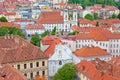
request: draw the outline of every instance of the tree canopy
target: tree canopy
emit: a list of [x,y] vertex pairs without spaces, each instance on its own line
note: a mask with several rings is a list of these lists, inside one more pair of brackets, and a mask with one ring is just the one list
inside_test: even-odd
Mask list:
[[93,20],[93,16],[91,14],[87,14],[86,16],[85,14],[85,19],[92,20]]
[[76,74],[76,68],[74,64],[72,63],[65,63],[67,64],[63,65],[63,67],[59,69],[55,75],[54,74],[53,80],[74,80],[74,78]]
[[87,6],[93,6],[95,4],[103,4],[115,6],[117,7],[120,6],[120,2],[115,2],[115,0],[69,0],[68,3],[74,3],[79,4],[84,8]]
[[22,37],[23,38],[25,38],[25,35],[23,33],[22,29],[21,29],[14,27],[3,26],[1,27],[0,28],[0,36],[4,36],[5,34],[9,34],[18,35]]
[[38,33],[35,33],[35,35],[31,37],[31,38],[30,42],[36,46],[40,47],[40,37]]
[[118,18],[120,19],[120,12],[117,17]]
[[41,34],[41,38],[42,38],[50,34],[50,33],[47,29],[45,32]]
[[10,33],[8,31],[8,27],[0,27],[0,36],[5,36],[3,35]]
[[96,26],[98,27],[99,26],[99,22],[96,22]]
[[2,16],[1,18],[0,16],[0,22],[7,22],[9,21],[5,18],[7,17]]
[[112,14],[111,18],[117,18],[117,15],[116,14]]
[[93,16],[94,16],[94,20],[97,20],[98,18],[98,13],[94,13]]
[[71,32],[67,35],[75,35],[79,32],[76,31],[72,31],[74,32]]
[[51,35],[56,35],[57,29],[55,26],[51,33]]

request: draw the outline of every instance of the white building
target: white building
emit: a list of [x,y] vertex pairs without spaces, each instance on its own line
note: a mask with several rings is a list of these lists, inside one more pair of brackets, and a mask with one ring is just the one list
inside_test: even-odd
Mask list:
[[50,78],[52,78],[52,75],[53,77],[58,70],[59,69],[66,63],[71,62],[72,62],[72,53],[70,49],[66,46],[61,44],[59,44],[55,46],[54,53],[48,60],[49,69],[48,67],[49,72],[48,70],[49,74],[48,72]]
[[47,0],[51,3],[54,4],[63,3],[67,3],[69,1],[67,0]]
[[71,32],[72,31],[71,27],[74,25],[77,25],[78,22],[77,17],[77,13],[76,9],[68,10],[70,9],[66,9],[62,12],[54,10],[42,12],[41,13],[39,17],[38,22],[39,23],[43,24],[44,27],[45,25],[45,29],[51,31],[52,31],[54,27],[57,27],[57,30],[60,31],[67,32]]
[[30,24],[34,24],[36,23],[32,20],[27,19],[23,19],[19,18],[21,19],[15,19],[14,23],[17,24],[18,24],[22,27],[20,28],[23,29],[23,30],[27,28],[25,27]]
[[32,24],[26,26],[26,31],[27,35],[30,35],[28,36],[33,35],[36,33],[41,34],[45,31],[43,25],[39,24],[36,24],[32,25],[34,24],[30,25]]
[[[120,34],[114,33],[109,32],[111,31],[105,30],[96,30],[98,31],[93,31],[89,33],[83,33],[79,34],[76,36],[73,37],[76,39],[72,40],[70,39],[72,38],[66,38],[68,39],[64,38],[62,41],[66,43],[68,47],[72,50],[75,50],[81,48],[85,46],[89,46],[89,47],[93,46],[97,46],[103,49],[109,53],[114,57],[119,56],[120,54]],[[76,46],[71,45],[74,43]],[[70,42],[71,40],[71,44]],[[70,47],[71,46],[73,47]]]
[[77,50],[72,53],[74,53],[73,56],[73,61],[74,63],[78,63],[83,60],[96,60],[94,59],[98,58],[102,60],[107,61],[111,60],[111,57],[113,57],[104,50],[99,47],[95,47],[91,46],[93,47],[85,47],[78,49]]

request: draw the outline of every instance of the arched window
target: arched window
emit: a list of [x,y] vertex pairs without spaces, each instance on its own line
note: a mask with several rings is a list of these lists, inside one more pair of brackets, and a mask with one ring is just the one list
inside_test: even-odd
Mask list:
[[59,65],[62,65],[62,61],[59,61]]

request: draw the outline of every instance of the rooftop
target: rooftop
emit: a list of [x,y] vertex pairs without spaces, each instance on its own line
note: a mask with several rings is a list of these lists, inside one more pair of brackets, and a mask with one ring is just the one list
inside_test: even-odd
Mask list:
[[[97,62],[97,64],[95,64],[89,61],[86,61],[86,60],[81,61],[80,63],[76,64],[77,71],[83,73],[88,78],[92,80],[120,80],[115,76],[110,75],[109,73],[108,74],[106,69],[110,70],[108,68],[109,68],[109,65],[106,66],[106,68],[104,67],[105,64],[102,64],[102,63],[105,63],[104,61],[101,61],[100,59],[99,62]],[[100,69],[98,69],[98,67],[101,67],[101,70]],[[100,60],[102,63],[100,63]],[[96,65],[98,65],[98,67]],[[104,66],[102,67],[102,66]],[[106,63],[107,64],[107,63]],[[106,72],[105,72],[106,71]],[[119,74],[119,73],[118,74]]]
[[80,57],[84,57],[97,56],[101,56],[108,55],[108,53],[104,50],[98,47],[84,47],[79,49],[78,49],[72,53],[74,53],[74,54]]
[[12,35],[6,35],[1,37],[0,38],[0,56],[1,54],[0,58],[0,62],[1,64],[4,63],[20,62],[24,61],[39,59],[47,59],[48,57],[37,47],[30,43],[26,41],[22,38],[18,36]]
[[1,68],[0,69],[0,80],[27,80],[27,78],[26,77],[22,75],[22,73],[17,70],[10,65],[11,64],[7,64],[5,65]]
[[41,14],[40,14],[38,19],[38,23],[45,24],[61,24],[63,20],[63,16],[60,15],[60,11],[53,11],[55,10],[48,12],[41,12]]

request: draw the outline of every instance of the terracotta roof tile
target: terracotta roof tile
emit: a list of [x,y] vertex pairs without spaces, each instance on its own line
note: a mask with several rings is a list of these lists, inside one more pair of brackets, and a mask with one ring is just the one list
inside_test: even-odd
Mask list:
[[28,79],[19,72],[19,71],[14,68],[9,64],[7,64],[1,68],[0,71],[0,80],[26,80]]
[[12,16],[17,14],[14,12],[4,12],[3,14],[6,16],[11,16],[12,14]]
[[119,65],[120,61],[120,56],[116,57],[114,57],[108,62],[111,64],[116,65],[120,67],[120,63]]
[[13,26],[15,24],[12,22],[0,22],[0,26]]
[[95,56],[100,56],[109,55],[107,52],[102,49],[98,47],[84,47],[79,49],[78,49],[72,53],[74,53],[74,54],[80,57],[84,57]]
[[[46,58],[47,60],[48,56],[47,56],[37,47],[30,43],[29,43],[22,38],[18,36],[11,35],[8,35],[0,37],[0,53],[1,51],[0,55],[2,55],[0,59],[0,63],[4,63],[15,62],[19,62],[28,60],[37,59],[41,59]],[[35,49],[36,51],[33,50]]]
[[28,30],[35,29],[44,29],[44,26],[41,24],[36,24],[32,25],[34,24],[30,24],[26,26],[27,31]]
[[87,19],[81,18],[79,18],[78,21],[80,24],[91,24],[92,22],[92,21]]
[[38,19],[38,23],[45,24],[61,24],[63,20],[63,16],[60,15],[60,11],[52,11],[50,12],[41,12],[41,13]]
[[60,43],[64,44],[63,43],[60,39],[61,38],[57,38],[53,36],[45,36],[41,41],[43,45],[49,45],[49,47],[45,50],[45,54],[48,54],[46,55],[51,56],[54,52],[55,46]]
[[[92,31],[86,30],[87,31],[85,32],[89,32],[89,33],[81,33],[76,35],[76,39],[92,39],[96,41],[107,41],[111,39],[120,39],[120,34],[118,33],[113,33],[107,30],[101,29],[102,30],[97,29],[99,30],[96,29]],[[85,30],[84,29],[83,32],[84,32]],[[91,27],[91,29],[92,29],[92,28]],[[82,31],[81,31],[81,32],[82,32]]]
[[[88,79],[91,79],[91,80],[119,80],[117,77],[114,77],[115,76],[109,75],[109,74],[103,72],[104,71],[99,70],[96,68],[96,65],[89,61],[83,60],[83,61],[81,61],[80,63],[76,64],[76,68],[78,72],[80,72],[83,73]],[[99,63],[100,64],[100,63]],[[100,65],[99,65],[100,66]],[[108,67],[108,66],[107,67]]]

